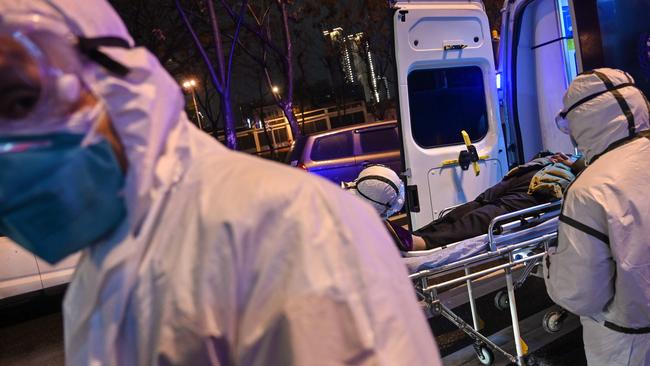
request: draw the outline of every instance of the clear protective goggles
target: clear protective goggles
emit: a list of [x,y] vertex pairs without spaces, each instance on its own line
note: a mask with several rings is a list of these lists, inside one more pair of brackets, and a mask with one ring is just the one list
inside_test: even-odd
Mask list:
[[75,107],[80,100],[83,88],[80,75],[82,64],[71,40],[48,31],[14,27],[0,27],[0,134],[28,133],[36,128],[38,132],[53,131],[63,128],[67,117],[75,112]]
[[84,65],[83,60],[93,61],[117,76],[126,76],[130,70],[101,51],[100,47],[130,48],[129,41],[115,37],[103,37],[87,38],[73,34],[68,28],[77,29],[66,21],[49,19],[45,17],[32,14],[1,14],[0,19],[0,136],[7,135],[39,134],[64,131],[81,132],[87,131],[90,126],[79,126],[74,124],[81,122],[88,123],[84,118],[76,118],[84,104],[84,98],[91,91],[83,82],[82,74]]
[[570,135],[570,132],[569,123],[566,117],[567,114],[562,111],[559,111],[555,118],[555,122],[557,127],[562,133]]
[[52,131],[45,131],[41,128],[37,131],[27,134],[0,134],[0,155],[29,152],[52,148],[52,138],[64,134],[76,134],[84,136],[80,141],[80,146],[85,147],[98,142],[102,137],[99,128],[101,124],[107,117],[103,103],[95,99],[91,104],[85,105],[69,116],[69,121],[73,121],[72,125],[78,127],[84,126],[81,128],[65,128]]
[[47,141],[35,139],[32,141],[25,141],[17,142],[19,141],[5,142],[0,142],[0,155],[5,154],[16,153],[20,153],[28,151],[44,149],[50,147],[51,143]]

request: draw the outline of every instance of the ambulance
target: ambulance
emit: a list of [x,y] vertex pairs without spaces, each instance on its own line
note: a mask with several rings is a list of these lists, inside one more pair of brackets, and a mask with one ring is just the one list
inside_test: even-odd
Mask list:
[[[483,2],[478,0],[410,1],[392,1],[400,126],[403,145],[402,152],[410,228],[415,231],[433,221],[442,210],[472,200],[487,188],[499,182],[509,168],[529,160],[542,150],[571,153],[573,148],[568,137],[556,129],[555,116],[562,108],[562,97],[569,84],[580,72],[600,67],[620,68],[630,73],[646,93],[650,92],[649,26],[645,17],[650,13],[650,1],[598,0],[506,0],[501,11],[502,25],[491,30]],[[466,147],[461,131],[465,131],[471,148]],[[469,166],[477,163],[480,174]]]

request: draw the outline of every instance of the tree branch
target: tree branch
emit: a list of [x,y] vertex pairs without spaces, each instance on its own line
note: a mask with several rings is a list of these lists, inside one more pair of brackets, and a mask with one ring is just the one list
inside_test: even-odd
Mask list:
[[223,91],[223,87],[218,78],[208,56],[197,35],[188,19],[186,14],[183,8],[181,7],[180,0],[175,0],[176,7],[182,19],[191,35],[193,40],[203,59],[209,72],[213,82],[215,86],[221,94]]
[[232,40],[231,45],[227,70],[227,75],[226,88],[228,89],[230,88],[231,74],[232,67],[233,57],[235,51],[235,47],[238,42],[239,38],[239,34],[241,27],[245,10],[248,2],[248,0],[242,0],[242,4],[237,21],[235,33]]
[[[241,39],[237,39],[237,44],[244,53],[248,56],[256,63],[261,67],[263,68],[267,67],[267,66],[266,62],[261,59],[257,56],[252,53],[241,41]],[[230,40],[234,41],[233,37],[228,35],[224,36]]]
[[283,26],[285,46],[286,51],[285,58],[285,69],[287,80],[287,98],[290,102],[293,97],[293,66],[292,57],[293,47],[289,28],[288,19],[288,14],[286,4],[284,0],[279,0],[277,3],[282,15]]
[[210,22],[212,29],[214,39],[215,47],[217,54],[217,63],[219,70],[219,74],[221,85],[225,87],[223,89],[224,93],[228,93],[229,91],[225,86],[227,85],[225,71],[224,59],[224,55],[221,40],[221,33],[219,28],[218,21],[212,0],[206,0],[207,5],[208,7]]
[[[249,22],[242,21],[242,26],[251,32],[256,36],[263,42],[271,49],[281,57],[283,57],[283,53],[284,51],[280,49],[263,33],[259,27],[256,28],[248,23]],[[235,22],[237,16],[226,0],[221,0],[222,3],[226,11]]]

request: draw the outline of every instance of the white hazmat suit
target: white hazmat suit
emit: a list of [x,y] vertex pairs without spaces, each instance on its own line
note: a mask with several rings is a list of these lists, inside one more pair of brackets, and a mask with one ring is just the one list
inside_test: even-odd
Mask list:
[[549,294],[556,303],[581,317],[586,355],[590,365],[647,365],[650,361],[650,206],[648,186],[650,179],[650,140],[644,136],[649,128],[650,106],[641,91],[634,87],[632,78],[621,70],[600,69],[577,76],[564,97],[565,110],[572,109],[567,116],[571,135],[589,165],[567,190],[560,220],[557,250],[549,254],[545,263],[546,283]]
[[[105,106],[128,157],[127,191],[128,220],[114,237],[126,233],[126,240],[109,239],[85,250],[64,302],[66,362],[71,365],[178,365],[182,364],[249,365],[438,365],[439,354],[396,249],[373,209],[327,182],[294,169],[229,151],[188,123],[179,87],[150,53],[143,48],[121,49],[106,47],[101,50],[132,70],[125,78],[118,77],[86,59],[82,80]],[[65,29],[86,37],[115,36],[133,42],[113,9],[104,0],[0,0],[0,15],[17,19],[22,16],[38,21],[55,33]]]

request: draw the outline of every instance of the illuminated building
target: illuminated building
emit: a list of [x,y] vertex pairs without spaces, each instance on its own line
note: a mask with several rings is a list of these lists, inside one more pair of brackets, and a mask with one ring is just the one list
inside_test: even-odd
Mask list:
[[346,84],[360,88],[363,94],[365,101],[371,103],[377,103],[389,96],[387,86],[387,82],[386,78],[377,74],[377,68],[376,63],[368,42],[362,32],[354,34],[345,34],[342,28],[337,27],[330,30],[326,30],[322,33],[327,39],[337,54],[341,70],[344,76],[344,82]]

